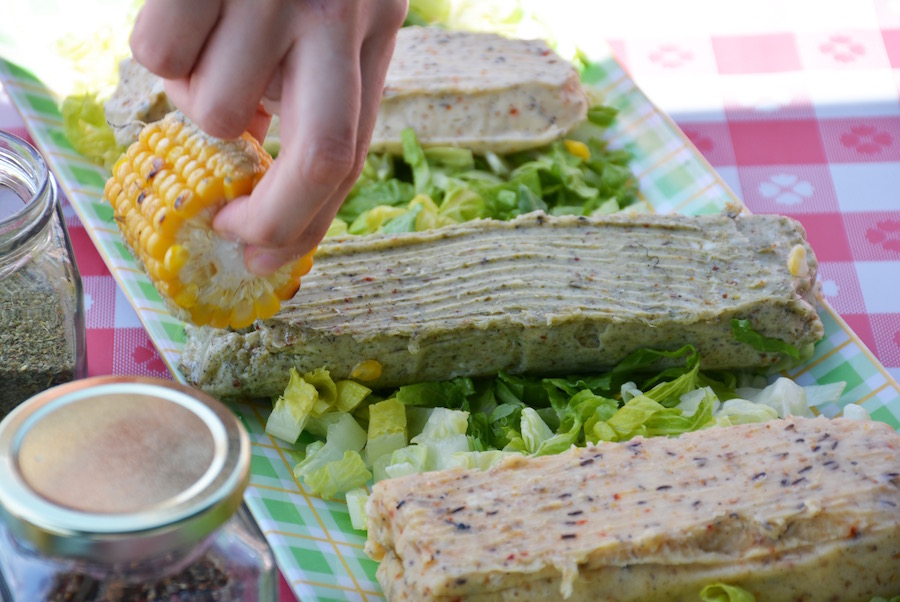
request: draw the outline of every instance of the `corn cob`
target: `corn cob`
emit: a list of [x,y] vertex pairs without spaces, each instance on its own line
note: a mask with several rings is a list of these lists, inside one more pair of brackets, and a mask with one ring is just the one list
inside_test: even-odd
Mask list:
[[270,276],[262,277],[248,271],[243,262],[243,244],[222,238],[213,231],[211,224],[215,213],[228,202],[251,191],[272,163],[272,158],[249,133],[233,140],[221,140],[208,136],[178,111],[143,127],[138,139],[117,162],[105,187],[105,197],[114,209],[114,215],[124,239],[162,297],[177,316],[198,325],[238,329],[251,325],[254,320],[271,317],[280,309],[281,301],[291,298],[300,286],[300,278],[312,267],[312,253],[284,266]]

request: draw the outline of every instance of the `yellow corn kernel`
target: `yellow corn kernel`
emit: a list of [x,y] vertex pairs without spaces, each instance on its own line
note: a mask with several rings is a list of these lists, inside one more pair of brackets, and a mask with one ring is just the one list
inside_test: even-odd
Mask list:
[[197,302],[199,291],[198,287],[192,283],[181,289],[176,291],[172,291],[171,293],[178,305],[187,309],[193,308]]
[[239,329],[244,328],[251,325],[258,316],[254,303],[247,300],[243,300],[235,305],[230,318],[230,324],[232,328]]
[[196,324],[209,324],[211,320],[213,312],[213,308],[206,304],[196,304],[189,307],[190,320]]
[[158,231],[151,231],[146,244],[148,254],[155,259],[162,260],[162,267],[168,272],[172,272],[166,268],[164,259],[171,244],[171,240]]
[[797,244],[790,251],[787,262],[789,271],[794,277],[805,277],[809,275],[809,265],[807,259],[807,254],[806,247],[801,244]]
[[584,143],[580,141],[572,139],[565,139],[563,142],[564,147],[569,153],[586,161],[590,159],[590,151],[588,146]]
[[172,244],[166,251],[164,258],[164,266],[171,272],[177,274],[190,258],[190,251],[182,245],[176,244]]
[[382,364],[376,360],[372,359],[368,359],[360,362],[352,369],[350,376],[353,379],[364,382],[372,381],[380,377],[382,372]]
[[115,220],[125,241],[161,295],[178,316],[200,325],[208,324],[215,327],[244,328],[255,320],[270,317],[280,309],[281,302],[296,293],[301,277],[312,268],[312,254],[292,262],[267,277],[253,275],[243,264],[243,246],[220,238],[211,228],[214,213],[232,199],[250,193],[272,163],[271,157],[248,133],[235,140],[218,140],[205,134],[177,111],[142,128],[138,141],[131,145],[116,163],[103,193],[113,208]]
[[280,308],[280,300],[285,298],[283,297],[279,297],[274,291],[259,298],[254,302],[254,306],[260,319],[264,319],[273,316]]

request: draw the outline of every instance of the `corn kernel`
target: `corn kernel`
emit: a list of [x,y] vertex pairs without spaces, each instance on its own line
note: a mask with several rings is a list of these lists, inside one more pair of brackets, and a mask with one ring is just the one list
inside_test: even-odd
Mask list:
[[380,377],[382,372],[382,364],[376,360],[372,359],[368,359],[360,362],[352,369],[350,376],[353,379],[358,380],[363,382],[372,381]]
[[797,243],[791,250],[788,259],[788,269],[792,276],[799,277],[807,277],[809,274],[809,267],[807,259],[807,255],[806,246]]
[[177,274],[190,258],[190,251],[182,245],[174,244],[166,251],[164,258],[164,265],[172,273]]
[[590,151],[588,146],[584,143],[580,141],[572,139],[566,139],[563,141],[564,149],[572,155],[580,158],[586,161],[590,159]]
[[280,308],[280,301],[274,292],[262,296],[255,301],[254,305],[260,319],[265,319],[274,315]]

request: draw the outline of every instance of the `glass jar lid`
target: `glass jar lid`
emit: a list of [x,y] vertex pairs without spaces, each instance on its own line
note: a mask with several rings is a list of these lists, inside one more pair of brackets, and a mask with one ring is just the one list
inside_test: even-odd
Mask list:
[[175,552],[203,539],[233,515],[239,506],[249,478],[249,437],[233,413],[216,399],[186,386],[159,379],[108,376],[85,379],[54,387],[26,401],[0,423],[0,516],[14,532],[41,553],[107,563],[139,561]]

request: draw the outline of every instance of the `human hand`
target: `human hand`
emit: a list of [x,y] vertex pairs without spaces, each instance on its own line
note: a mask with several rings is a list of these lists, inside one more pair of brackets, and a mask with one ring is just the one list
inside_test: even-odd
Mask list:
[[139,14],[130,38],[133,57],[150,71],[166,79],[166,90],[174,105],[211,136],[233,138],[248,130],[261,140],[271,118],[260,108],[263,99],[280,103],[281,148],[278,157],[251,195],[231,202],[217,213],[212,226],[223,235],[246,242],[245,262],[250,270],[263,276],[317,247],[360,172],[368,149],[397,32],[406,14],[407,0],[147,0]]

